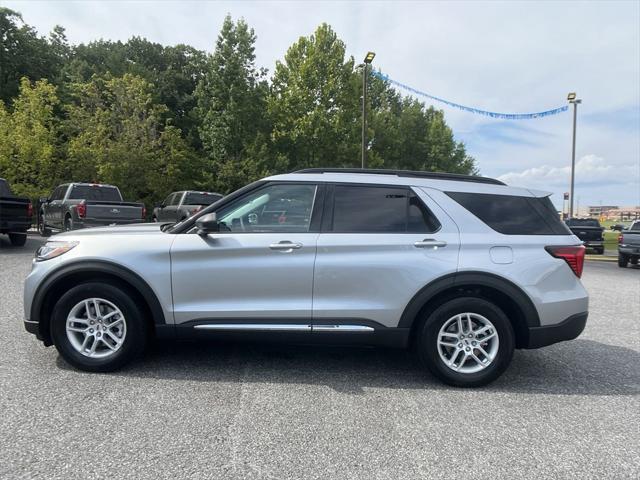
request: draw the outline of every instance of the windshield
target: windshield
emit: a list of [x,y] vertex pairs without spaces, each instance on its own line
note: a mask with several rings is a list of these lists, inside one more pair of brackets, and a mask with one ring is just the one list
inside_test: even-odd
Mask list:
[[220,195],[215,193],[205,192],[188,192],[182,204],[189,205],[209,205],[223,197]]
[[75,185],[72,189],[68,199],[79,199],[103,201],[112,201],[119,202],[123,200],[117,188],[109,186],[91,185]]
[[592,219],[570,219],[566,222],[568,226],[577,226],[596,227],[600,227],[598,220]]

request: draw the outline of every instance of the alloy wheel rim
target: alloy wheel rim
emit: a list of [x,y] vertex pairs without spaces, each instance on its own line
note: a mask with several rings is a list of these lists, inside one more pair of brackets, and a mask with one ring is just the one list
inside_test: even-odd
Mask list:
[[84,356],[92,358],[106,358],[116,353],[122,346],[126,337],[126,320],[120,309],[110,301],[100,298],[89,298],[78,303],[70,310],[66,322],[66,334],[73,348]]
[[485,317],[476,313],[467,312],[455,315],[448,319],[440,329],[437,339],[437,347],[440,358],[448,368],[458,373],[469,374],[478,372],[487,368],[495,359],[499,349],[499,337],[495,326]]

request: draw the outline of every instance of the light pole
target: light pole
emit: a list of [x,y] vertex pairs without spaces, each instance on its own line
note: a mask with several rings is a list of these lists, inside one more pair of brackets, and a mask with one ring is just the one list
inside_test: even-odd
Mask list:
[[574,92],[568,94],[567,99],[574,106],[573,115],[573,125],[572,148],[571,178],[570,190],[569,209],[569,218],[573,218],[574,214],[574,208],[573,210],[574,200],[575,174],[575,161],[576,139],[577,105],[583,101],[581,99],[577,99],[577,94]]
[[367,102],[367,79],[368,67],[372,62],[375,57],[375,53],[370,51],[369,51],[364,58],[363,69],[363,84],[362,117],[362,152],[361,157],[362,165],[362,169],[364,169],[366,164],[367,150],[366,130],[367,128],[367,112],[366,108]]

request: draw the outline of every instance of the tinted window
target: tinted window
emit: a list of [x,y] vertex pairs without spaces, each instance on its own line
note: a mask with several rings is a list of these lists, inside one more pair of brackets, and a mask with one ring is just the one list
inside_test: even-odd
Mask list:
[[334,190],[333,231],[338,232],[370,233],[385,232],[401,233],[412,232],[433,232],[439,228],[439,224],[432,214],[410,190],[402,188],[336,185]]
[[84,185],[77,185],[72,187],[69,199],[82,199],[98,201],[121,201],[122,199],[118,191],[115,187]]
[[62,200],[68,188],[68,184],[64,186],[60,186],[56,188],[52,194],[51,199],[52,200]]
[[567,225],[570,226],[599,227],[600,227],[598,220],[592,219],[579,219],[576,218],[572,219],[568,219],[566,222]]
[[220,220],[222,231],[240,232],[296,232],[301,233],[309,231],[317,185],[301,184],[285,184],[283,185],[270,185],[248,194],[230,205],[216,212]]
[[4,179],[0,179],[0,196],[12,196],[12,194],[8,184]]
[[640,222],[633,222],[629,228],[629,230],[636,231],[636,230],[640,230]]
[[548,197],[541,198],[457,192],[447,192],[448,195],[472,213],[490,227],[500,233],[511,235],[567,235],[571,233],[560,219],[553,205]]
[[191,205],[209,205],[223,197],[220,195],[207,192],[188,192],[182,204]]
[[167,204],[169,206],[174,206],[178,205],[183,194],[183,192],[176,192],[169,197],[169,200]]

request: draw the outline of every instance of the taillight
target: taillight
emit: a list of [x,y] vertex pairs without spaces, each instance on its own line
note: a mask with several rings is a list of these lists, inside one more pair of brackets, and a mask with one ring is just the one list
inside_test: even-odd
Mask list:
[[582,274],[586,248],[581,245],[577,246],[547,246],[545,248],[549,254],[556,258],[560,258],[566,261],[576,276],[580,278]]
[[83,218],[85,218],[86,214],[86,205],[84,201],[83,201],[76,205],[76,210],[78,217]]
[[145,220],[146,218],[147,211],[146,210],[146,206],[143,205],[142,210],[142,219]]
[[33,215],[33,206],[31,202],[28,203],[27,212],[27,216],[32,217]]

